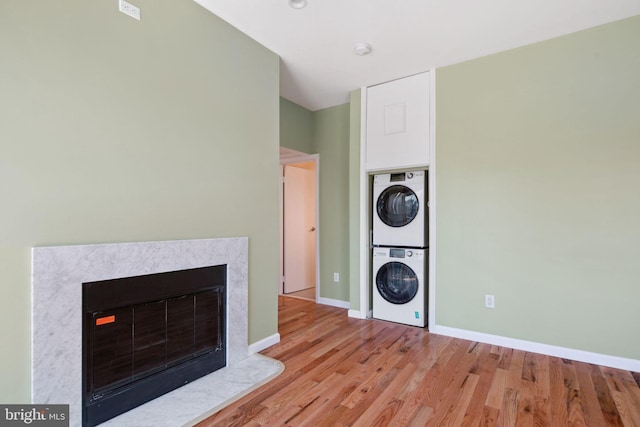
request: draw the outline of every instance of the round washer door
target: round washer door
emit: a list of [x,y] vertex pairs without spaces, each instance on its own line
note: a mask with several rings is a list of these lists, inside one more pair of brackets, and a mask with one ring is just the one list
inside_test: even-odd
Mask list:
[[405,264],[398,262],[390,262],[383,265],[378,271],[376,275],[376,286],[380,295],[387,301],[394,304],[404,304],[412,300],[417,293],[419,284],[418,279],[414,271]]
[[400,227],[405,226],[411,222],[418,214],[419,206],[418,198],[414,191],[407,187],[402,185],[394,185],[387,188],[379,195],[376,205],[377,214],[381,221],[387,225],[393,227]]

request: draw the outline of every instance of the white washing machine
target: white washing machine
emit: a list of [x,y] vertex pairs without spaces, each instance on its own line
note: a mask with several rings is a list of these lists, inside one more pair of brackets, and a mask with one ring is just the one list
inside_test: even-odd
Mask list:
[[390,246],[423,248],[428,246],[428,228],[425,224],[428,219],[426,175],[426,171],[407,172],[375,175],[373,186],[373,246]]
[[373,247],[373,318],[390,321],[416,326],[423,327],[427,324],[428,275],[427,270],[428,249],[401,248]]

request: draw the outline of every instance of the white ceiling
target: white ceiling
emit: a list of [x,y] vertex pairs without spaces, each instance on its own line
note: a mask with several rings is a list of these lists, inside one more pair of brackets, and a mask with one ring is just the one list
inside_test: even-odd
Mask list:
[[[274,52],[281,56],[280,91],[282,96],[312,111],[348,102],[349,91],[405,76],[540,41],[620,19],[640,14],[640,0],[309,0],[306,8],[297,10],[290,7],[287,0],[194,0],[198,3]],[[373,50],[369,56],[360,57],[353,53],[353,47],[360,42],[372,44]]]

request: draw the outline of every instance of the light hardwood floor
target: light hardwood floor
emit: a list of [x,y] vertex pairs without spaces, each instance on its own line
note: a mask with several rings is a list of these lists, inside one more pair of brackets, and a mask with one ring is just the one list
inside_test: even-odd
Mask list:
[[198,427],[219,426],[428,426],[640,426],[640,374],[495,346],[430,334],[427,330],[383,321],[350,319],[346,310],[293,298],[279,297],[279,330],[282,342],[262,352],[285,363],[286,369],[280,376],[200,423]]
[[315,301],[316,297],[316,288],[314,287],[312,288],[308,288],[300,291],[289,293],[288,294],[282,296],[296,297],[305,299]]

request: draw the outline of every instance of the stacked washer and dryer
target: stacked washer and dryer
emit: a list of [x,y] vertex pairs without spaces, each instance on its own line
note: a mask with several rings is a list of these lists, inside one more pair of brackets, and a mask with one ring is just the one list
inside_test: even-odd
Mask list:
[[374,175],[373,188],[373,307],[373,318],[422,327],[427,325],[428,268],[428,196],[427,173],[423,170]]

